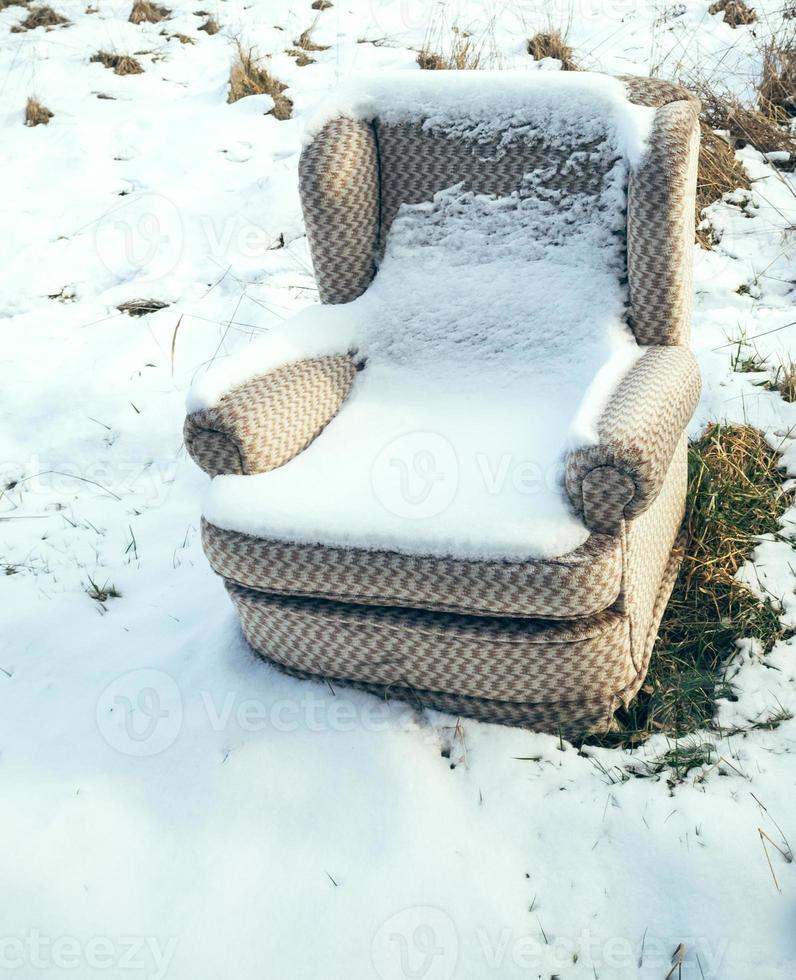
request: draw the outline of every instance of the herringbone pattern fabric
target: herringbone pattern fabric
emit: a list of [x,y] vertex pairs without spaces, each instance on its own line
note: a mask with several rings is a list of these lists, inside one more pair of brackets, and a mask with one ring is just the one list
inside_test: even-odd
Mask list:
[[431,200],[436,192],[463,182],[464,190],[504,197],[517,191],[521,196],[527,193],[556,195],[561,208],[566,208],[575,194],[596,198],[616,159],[599,155],[600,141],[584,142],[573,138],[570,146],[553,147],[540,140],[526,141],[515,140],[510,146],[492,147],[479,142],[451,138],[417,124],[406,123],[397,125],[378,125],[376,129],[381,169],[381,221],[379,239],[379,255],[383,254],[390,228],[401,204],[412,204]]
[[670,103],[680,101],[688,101],[700,104],[697,98],[690,90],[671,82],[660,79],[629,75],[617,76],[627,87],[629,99],[632,103],[652,108],[659,108]]
[[661,107],[656,113],[648,151],[639,167],[631,174],[628,205],[628,271],[631,306],[631,324],[639,344],[686,344],[689,338],[693,289],[692,284],[696,174],[699,144],[699,103],[695,101],[677,101]]
[[412,689],[441,691],[492,700],[521,701],[578,700],[584,695],[607,698],[628,684],[636,673],[629,655],[628,622],[625,617],[608,611],[585,618],[560,622],[479,617],[271,596],[227,584],[237,606],[249,644],[269,658],[314,674],[383,685],[398,685]]
[[[656,498],[662,486],[676,447],[697,403],[700,390],[700,377],[694,355],[686,347],[653,347],[637,362],[612,397],[598,424],[599,442],[596,446],[577,450],[568,456],[566,466],[566,487],[576,512],[597,515],[596,530],[609,531],[611,522],[616,527],[621,518],[631,518],[644,512]],[[600,496],[600,475],[609,473],[611,468],[628,478],[622,482],[605,478],[601,506],[594,508],[594,500]],[[635,486],[632,495],[628,500],[629,481]]]
[[341,117],[328,123],[302,152],[299,167],[300,190],[306,228],[321,301],[325,303],[347,303],[366,290],[375,272],[375,260],[379,221],[379,175],[376,143],[372,127],[368,122]]
[[622,549],[620,539],[594,533],[582,547],[560,559],[528,562],[471,561],[295,543],[271,540],[224,530],[204,521],[202,527],[203,547],[214,570],[228,580],[259,591],[284,595],[319,597],[370,605],[392,605],[479,615],[564,619],[588,615],[607,609],[618,597],[622,582]]
[[199,466],[212,475],[224,473],[253,474],[267,471],[282,465],[304,449],[336,414],[346,397],[357,369],[350,356],[342,355],[299,361],[253,379],[229,391],[216,407],[191,414],[186,418],[184,433],[186,447]]
[[[613,714],[620,702],[618,697],[581,697],[572,701],[559,701],[555,700],[531,702],[503,701],[452,694],[445,692],[412,689],[398,685],[381,685],[323,676],[325,687],[335,693],[336,686],[364,691],[388,702],[401,701],[417,710],[432,709],[485,722],[524,728],[535,731],[559,734],[566,738],[576,739],[590,732],[603,732],[609,729]],[[289,667],[259,652],[262,658],[284,673],[305,680],[320,680],[319,675]]]

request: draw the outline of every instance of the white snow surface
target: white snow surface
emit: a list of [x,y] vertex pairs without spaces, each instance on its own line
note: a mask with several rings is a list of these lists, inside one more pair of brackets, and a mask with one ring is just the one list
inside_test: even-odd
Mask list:
[[[284,540],[471,558],[552,557],[571,551],[586,540],[589,531],[572,513],[563,488],[562,471],[567,448],[597,442],[596,420],[613,389],[641,352],[624,320],[626,288],[619,283],[624,264],[619,230],[623,221],[625,165],[618,157],[598,198],[578,193],[566,202],[550,196],[497,198],[450,188],[426,203],[402,207],[390,230],[385,256],[371,288],[352,303],[308,310],[279,330],[286,339],[300,332],[304,356],[353,350],[366,363],[341,411],[307,450],[276,470],[252,476],[225,476],[214,479],[203,509],[208,520],[222,528]],[[208,378],[188,400],[191,405],[212,403],[221,387],[273,366],[286,347],[272,334]],[[602,152],[616,155],[610,142]]]
[[[317,304],[296,189],[302,126],[323,93],[354,71],[412,71],[433,8],[400,0],[338,3],[320,13],[312,38],[327,48],[301,69],[284,51],[313,21],[309,3],[168,2],[173,17],[159,24],[129,24],[130,2],[51,2],[71,25],[11,34],[27,11],[11,5],[0,12],[0,149],[5,183],[0,208],[2,439],[0,666],[0,877],[3,883],[0,968],[12,977],[196,980],[322,977],[326,980],[470,980],[560,977],[564,980],[662,980],[680,943],[684,945],[683,980],[790,980],[796,973],[796,868],[759,831],[785,851],[796,839],[796,641],[785,638],[766,656],[748,640],[727,655],[734,699],[720,699],[716,725],[685,740],[713,746],[712,761],[678,780],[662,758],[674,745],[663,733],[632,750],[576,749],[557,738],[463,720],[279,675],[248,652],[224,590],[200,552],[199,501],[207,481],[180,448],[184,392],[204,364],[245,350],[288,317]],[[758,424],[796,477],[796,407],[763,385],[796,354],[793,302],[796,183],[748,147],[738,154],[754,187],[708,209],[720,241],[710,252],[696,249],[694,337],[705,389],[691,434],[715,418]],[[757,0],[758,24],[733,30],[701,0],[577,5],[568,40],[584,66],[611,72],[706,73],[747,101],[760,68],[760,41],[787,26],[781,0]],[[500,7],[462,0],[447,13],[511,67],[527,66],[526,37],[573,12],[570,0]],[[294,119],[277,122],[268,96],[225,102],[235,36],[256,44],[295,102]],[[779,539],[762,541],[742,576],[779,603],[783,622],[796,626],[792,508]],[[120,77],[88,59],[99,49],[138,53],[145,73]],[[48,126],[24,127],[23,108],[34,93],[55,113]],[[171,305],[136,320],[115,309],[132,298],[154,298]],[[732,370],[738,349],[760,359],[756,374]],[[200,30],[199,8],[210,9],[223,29],[212,37]],[[772,728],[755,726],[775,713],[786,719]]]

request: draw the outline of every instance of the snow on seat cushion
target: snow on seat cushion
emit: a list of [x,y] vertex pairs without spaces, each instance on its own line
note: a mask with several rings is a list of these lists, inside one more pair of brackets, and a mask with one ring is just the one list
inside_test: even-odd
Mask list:
[[266,593],[332,599],[355,604],[401,606],[474,615],[561,619],[585,616],[607,609],[618,599],[622,581],[622,547],[620,538],[593,534],[584,545],[562,558],[538,562],[463,561],[449,558],[419,557],[392,552],[291,543],[226,531],[202,521],[203,547],[213,569],[230,582]]

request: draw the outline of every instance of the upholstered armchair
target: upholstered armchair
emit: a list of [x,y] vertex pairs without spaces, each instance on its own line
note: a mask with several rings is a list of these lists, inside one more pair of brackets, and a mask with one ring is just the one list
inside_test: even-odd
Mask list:
[[[550,74],[405,72],[327,108],[311,123],[299,170],[302,206],[321,303],[202,379],[191,394],[184,433],[188,452],[213,479],[205,506],[201,536],[210,565],[223,578],[253,650],[284,670],[475,718],[573,735],[607,728],[618,705],[629,703],[643,682],[660,621],[676,575],[687,478],[686,428],[700,393],[699,371],[689,347],[694,200],[699,133],[697,99],[681,88],[652,79]],[[513,459],[525,446],[544,466],[544,486],[537,496],[475,485],[484,475],[483,459]],[[622,350],[596,361],[576,356],[608,322],[606,337],[625,331]],[[579,388],[557,374],[568,357],[589,393],[585,427],[567,414]],[[391,477],[422,481],[418,494],[389,497]],[[428,494],[441,493],[452,466],[455,486],[432,507]],[[524,416],[528,424],[509,437],[504,420]],[[603,280],[615,306],[598,309]],[[446,414],[448,391],[466,407]],[[551,454],[539,431],[562,438]],[[604,362],[599,386],[588,380]],[[482,292],[472,282],[485,267]],[[499,379],[480,390],[479,377]]]

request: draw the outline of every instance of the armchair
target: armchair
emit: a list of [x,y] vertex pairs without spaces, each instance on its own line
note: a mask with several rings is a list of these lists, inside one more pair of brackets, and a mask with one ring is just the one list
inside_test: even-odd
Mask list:
[[476,718],[574,735],[607,728],[617,707],[630,701],[643,681],[660,620],[674,581],[687,475],[685,430],[700,394],[699,371],[688,345],[699,103],[689,92],[662,81],[572,73],[408,72],[358,83],[332,99],[311,124],[299,167],[302,206],[322,307],[315,307],[197,382],[189,398],[184,440],[193,459],[213,477],[201,526],[209,563],[224,580],[250,644],[263,657],[300,677],[320,677]]

